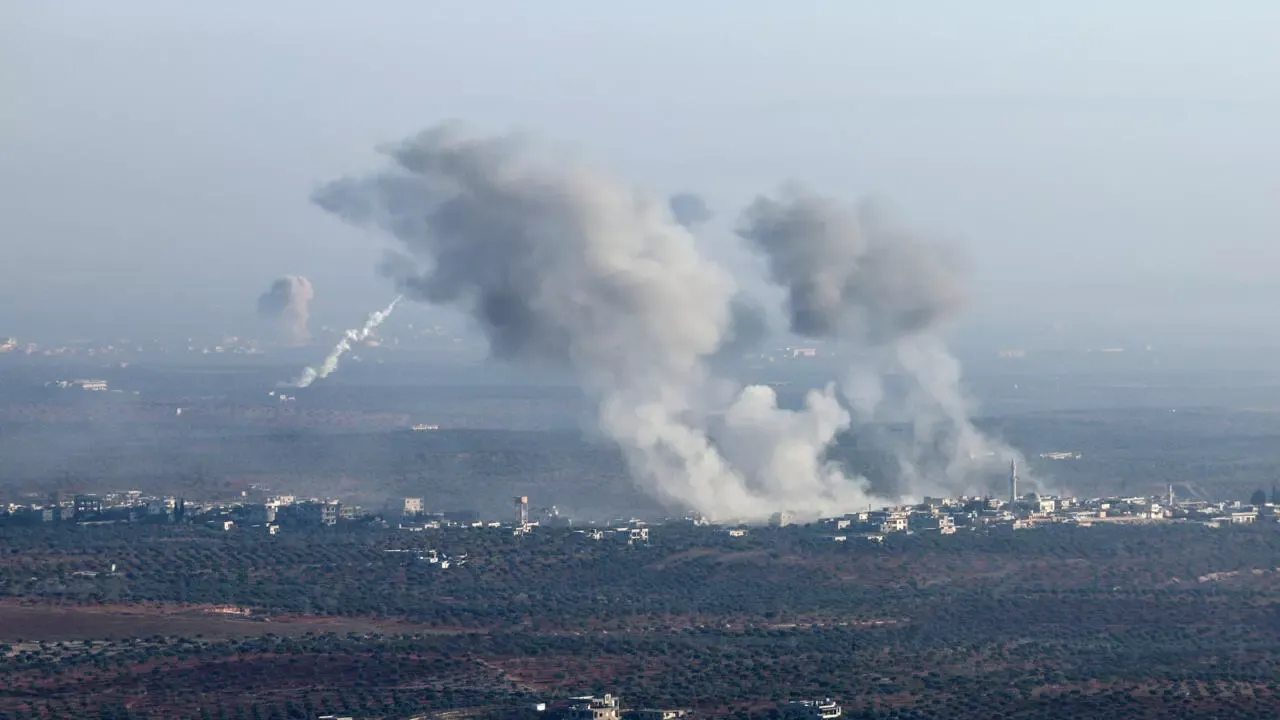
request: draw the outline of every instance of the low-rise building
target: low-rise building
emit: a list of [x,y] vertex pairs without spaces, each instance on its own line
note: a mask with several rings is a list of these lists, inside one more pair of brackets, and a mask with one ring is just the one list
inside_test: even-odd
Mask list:
[[954,521],[952,517],[948,515],[936,515],[920,513],[909,517],[908,525],[911,530],[919,532],[927,532],[932,531],[936,532],[945,531],[949,533],[954,531]]
[[880,533],[899,532],[906,531],[909,527],[909,517],[905,515],[895,515],[888,516],[881,524],[880,529]]
[[246,522],[253,524],[269,524],[275,522],[277,513],[277,509],[275,505],[269,504],[256,505],[256,504],[247,506],[244,513]]
[[565,720],[621,720],[621,707],[620,698],[607,693],[601,698],[586,696],[574,698],[565,713]]
[[103,509],[103,504],[102,500],[99,496],[92,494],[85,494],[81,495],[76,495],[74,501],[75,517],[82,517],[100,514]]
[[297,506],[298,520],[306,524],[329,526],[335,525],[338,518],[338,504],[329,502],[312,502]]
[[685,717],[689,711],[682,709],[638,709],[625,711],[623,714],[624,720],[678,720]]
[[784,708],[784,714],[788,717],[799,719],[803,718],[813,720],[833,720],[842,716],[842,707],[832,699],[828,698],[820,700],[793,701]]

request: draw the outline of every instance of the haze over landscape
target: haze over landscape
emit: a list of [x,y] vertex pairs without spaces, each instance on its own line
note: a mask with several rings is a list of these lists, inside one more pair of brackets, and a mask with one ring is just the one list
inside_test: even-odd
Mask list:
[[586,3],[388,3],[346,8],[293,1],[12,3],[0,10],[0,78],[8,99],[0,130],[0,549],[0,718],[561,718],[565,720],[1270,717],[1280,698],[1280,330],[1271,318],[1280,301],[1280,173],[1279,6],[1272,3],[965,3]]
[[306,197],[318,182],[368,164],[374,144],[399,140],[435,122],[456,118],[496,131],[528,129],[581,152],[655,193],[694,189],[723,211],[706,230],[707,243],[735,260],[735,275],[759,277],[755,262],[732,243],[733,211],[781,179],[797,178],[848,200],[870,194],[886,198],[917,224],[958,241],[967,251],[981,299],[972,316],[990,326],[1102,325],[1096,311],[1124,304],[1107,322],[1119,331],[1160,325],[1166,333],[1261,324],[1278,282],[1274,214],[1280,102],[1269,76],[1278,52],[1268,40],[1276,9],[1262,0],[1234,3],[1231,13],[1193,2],[1032,6],[988,1],[979,8],[852,3],[804,12],[759,4],[659,5],[640,13],[576,1],[535,8],[507,1],[446,8],[396,2],[379,12],[335,8],[313,13],[309,4],[27,3],[5,9],[3,51],[11,105],[0,140],[7,263],[0,270],[0,324],[21,337],[219,331],[248,326],[253,308],[242,301],[280,274],[302,274],[317,285],[316,315],[323,324],[338,323],[348,308],[381,305],[380,285],[370,272],[379,251],[317,213]]

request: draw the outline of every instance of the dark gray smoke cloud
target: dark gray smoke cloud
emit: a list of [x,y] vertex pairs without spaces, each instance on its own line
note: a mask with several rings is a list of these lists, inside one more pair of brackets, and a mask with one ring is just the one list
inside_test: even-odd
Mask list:
[[690,192],[681,192],[672,195],[668,201],[669,207],[673,217],[677,223],[686,228],[694,228],[711,220],[712,214],[704,198],[700,195]]
[[[825,461],[825,449],[850,420],[831,389],[811,394],[803,411],[780,410],[770,387],[741,387],[713,375],[708,359],[751,333],[750,311],[734,311],[735,283],[721,268],[701,257],[693,237],[662,203],[584,165],[538,157],[535,147],[514,137],[478,137],[445,125],[383,150],[390,166],[370,175],[340,179],[319,189],[312,198],[321,207],[356,225],[380,228],[400,240],[404,251],[388,255],[379,268],[410,299],[459,306],[470,313],[487,335],[494,355],[505,359],[558,363],[572,370],[597,406],[598,427],[620,445],[638,482],[662,501],[723,518],[761,519],[782,508],[814,514],[863,507],[868,499],[861,479],[848,477]],[[714,442],[707,428],[716,426]]]
[[[759,196],[744,212],[737,232],[767,259],[771,279],[785,290],[791,331],[804,336],[839,339],[852,344],[860,356],[847,373],[841,389],[862,422],[905,420],[912,425],[911,441],[894,448],[900,467],[899,489],[904,495],[945,494],[982,490],[1019,455],[1006,445],[983,435],[970,420],[972,405],[963,390],[959,365],[939,336],[940,326],[963,307],[967,294],[963,276],[946,253],[891,225],[868,204],[854,209],[799,187],[787,187],[776,197]],[[885,380],[890,375],[906,379],[902,392],[887,394]]]
[[282,342],[298,345],[305,344],[310,340],[308,324],[309,320],[309,303],[313,297],[313,288],[305,277],[290,275],[276,280],[267,291],[260,295],[257,301],[257,311],[259,315],[276,320],[279,324]]
[[947,264],[943,254],[890,227],[867,209],[855,210],[801,188],[790,187],[777,198],[760,196],[745,211],[737,233],[766,256],[772,280],[787,290],[791,331],[808,337],[865,336],[872,344],[882,344],[932,328],[961,309],[967,294],[955,268]]

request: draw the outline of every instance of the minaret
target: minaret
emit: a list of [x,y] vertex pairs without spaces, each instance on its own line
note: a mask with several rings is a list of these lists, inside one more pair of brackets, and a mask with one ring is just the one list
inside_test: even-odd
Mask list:
[[1018,477],[1016,459],[1012,460],[1011,459],[1009,481],[1009,503],[1014,503],[1017,499],[1017,483]]

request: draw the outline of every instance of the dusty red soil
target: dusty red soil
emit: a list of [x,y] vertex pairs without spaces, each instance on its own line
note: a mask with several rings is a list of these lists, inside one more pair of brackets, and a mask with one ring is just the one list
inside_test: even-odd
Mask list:
[[33,641],[59,641],[93,639],[122,639],[159,635],[202,636],[208,639],[228,639],[273,633],[279,635],[299,635],[309,632],[319,633],[376,632],[388,633],[425,632],[424,628],[400,620],[282,615],[259,619],[217,612],[212,605],[147,604],[72,605],[68,604],[33,604],[0,599],[0,642]]

